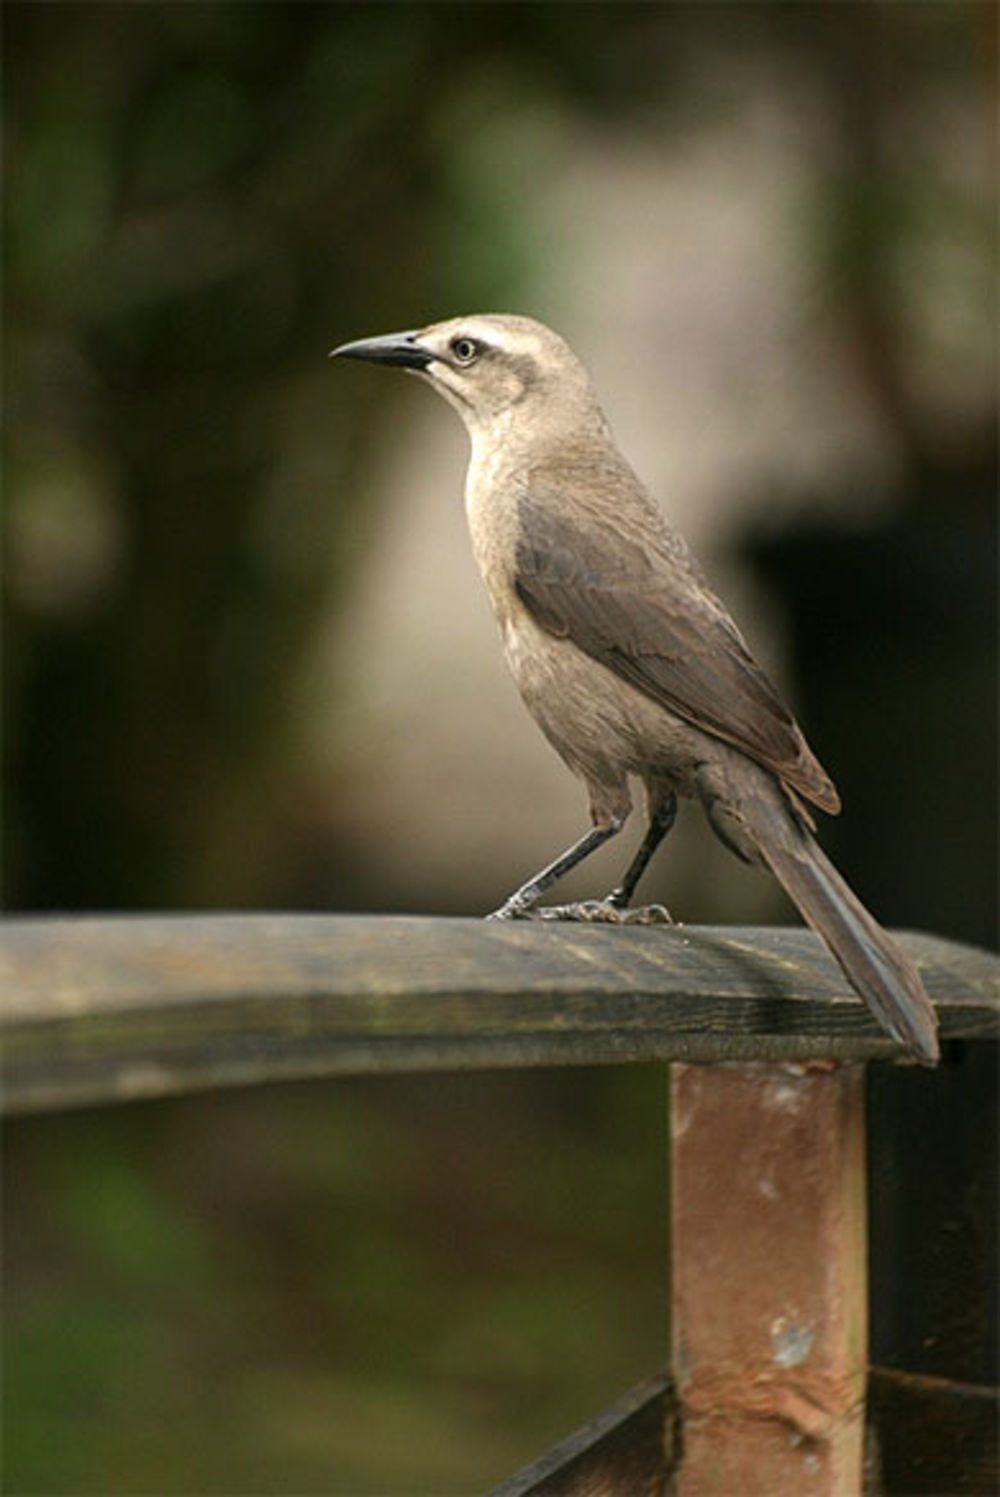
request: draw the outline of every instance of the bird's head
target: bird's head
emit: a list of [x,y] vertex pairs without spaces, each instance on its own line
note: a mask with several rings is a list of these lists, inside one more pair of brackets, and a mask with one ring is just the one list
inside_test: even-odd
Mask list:
[[526,427],[542,417],[550,424],[557,423],[561,411],[577,422],[584,412],[597,411],[587,372],[562,338],[543,324],[524,316],[480,314],[455,318],[419,329],[345,344],[333,350],[331,357],[348,357],[399,366],[416,373],[439,391],[459,412],[473,436],[508,425],[514,412]]

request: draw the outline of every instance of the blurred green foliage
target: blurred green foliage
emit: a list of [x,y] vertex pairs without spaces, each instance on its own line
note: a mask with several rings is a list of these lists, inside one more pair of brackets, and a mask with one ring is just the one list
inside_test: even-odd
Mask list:
[[357,1493],[468,1492],[500,1479],[661,1362],[666,1331],[665,1095],[662,1073],[652,1068],[629,1074],[571,1075],[447,1078],[313,1085],[35,1120],[10,1129],[5,1154],[7,1197],[19,1206],[7,1229],[5,1490],[21,1493]]

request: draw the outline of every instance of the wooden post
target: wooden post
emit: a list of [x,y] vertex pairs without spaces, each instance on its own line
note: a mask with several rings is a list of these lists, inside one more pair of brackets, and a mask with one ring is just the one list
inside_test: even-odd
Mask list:
[[677,1497],[857,1497],[862,1490],[867,1332],[863,1067],[804,1064],[671,1067],[673,1361],[682,1414],[682,1459],[677,1479]]

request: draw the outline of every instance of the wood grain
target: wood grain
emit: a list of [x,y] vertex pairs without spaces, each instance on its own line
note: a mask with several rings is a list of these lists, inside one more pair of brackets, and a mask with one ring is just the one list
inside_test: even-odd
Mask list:
[[[4,1105],[11,1111],[44,1109],[280,1079],[375,1072],[680,1060],[692,1062],[893,1057],[897,1047],[883,1037],[815,935],[801,928],[614,927],[398,917],[261,914],[27,919],[6,922],[0,933],[0,1033]],[[939,1009],[942,1038],[996,1038],[1000,1032],[1000,962],[988,952],[915,934],[902,937]]]

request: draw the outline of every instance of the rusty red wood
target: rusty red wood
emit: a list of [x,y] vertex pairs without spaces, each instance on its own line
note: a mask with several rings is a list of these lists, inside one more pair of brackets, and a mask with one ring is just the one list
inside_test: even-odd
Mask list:
[[749,1064],[707,1067],[677,1065],[672,1068],[672,1237],[673,1360],[682,1413],[682,1462],[677,1479],[677,1497],[855,1497],[862,1489],[867,1329],[863,1067]]

